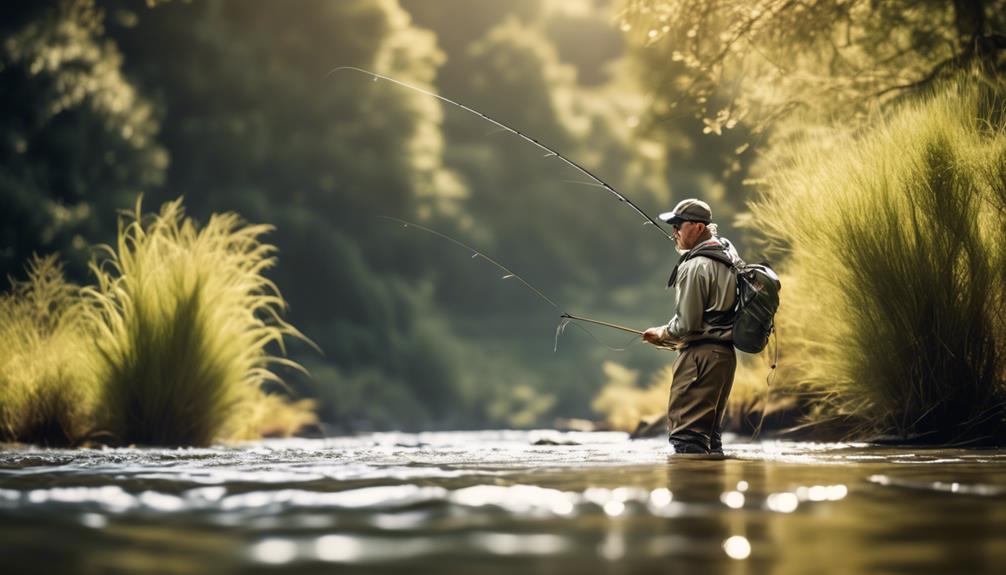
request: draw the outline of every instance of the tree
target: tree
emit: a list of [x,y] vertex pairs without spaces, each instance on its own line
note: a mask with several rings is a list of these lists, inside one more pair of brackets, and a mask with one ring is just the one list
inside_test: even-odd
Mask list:
[[[470,189],[459,218],[436,220],[434,227],[450,230],[456,224],[459,237],[505,262],[571,312],[621,318],[632,325],[661,320],[671,303],[663,287],[673,246],[605,190],[568,182],[586,178],[512,135],[495,131],[485,121],[449,106],[444,111],[445,162]],[[647,103],[631,81],[625,82],[622,52],[595,51],[566,60],[577,40],[567,37],[569,16],[546,11],[537,15],[523,13],[519,4],[479,37],[465,44],[439,26],[454,47],[435,82],[440,93],[484,112],[560,151],[618,188],[652,214],[670,204],[660,148],[655,142],[635,137],[633,121]],[[413,252],[428,263],[440,253],[446,254],[432,267],[439,300],[451,309],[456,325],[499,359],[506,358],[514,363],[505,369],[479,369],[494,387],[513,390],[525,382],[541,393],[554,394],[556,412],[589,415],[589,397],[602,382],[598,367],[611,352],[572,328],[559,342],[559,353],[552,353],[557,314],[516,282],[502,282],[494,270],[483,268],[441,243]],[[595,335],[614,347],[625,343],[625,339],[601,329]],[[629,352],[652,364],[662,361],[637,346]],[[585,87],[579,71],[604,68],[606,73],[593,75]],[[448,29],[453,20],[429,19]],[[558,50],[556,35],[565,41],[566,51]],[[605,21],[605,12],[598,10],[594,17]]]
[[474,425],[484,412],[467,408],[460,343],[433,297],[416,243],[428,241],[375,218],[382,214],[417,220],[425,213],[449,213],[466,191],[442,165],[441,109],[434,99],[350,72],[325,75],[336,66],[359,66],[427,87],[444,59],[431,32],[415,27],[394,0],[302,1],[295,8],[270,0],[211,0],[163,3],[150,10],[130,0],[100,0],[109,15],[109,33],[127,56],[124,69],[158,105],[164,118],[161,138],[173,161],[158,196],[171,198],[184,194],[192,212],[200,216],[212,211],[235,210],[250,221],[275,224],[269,240],[279,248],[277,268],[270,273],[290,305],[290,321],[317,343],[325,356],[294,348],[296,359],[311,366],[316,379],[305,383],[340,405],[323,405],[324,413],[373,415],[371,423],[416,427],[441,424]]
[[657,121],[683,112],[696,114],[703,119],[706,131],[718,133],[746,121],[757,134],[797,108],[808,108],[827,117],[848,120],[865,117],[865,112],[876,103],[885,103],[928,86],[935,80],[974,66],[990,73],[1003,68],[1006,43],[1006,3],[1002,0],[893,0],[720,0],[629,0],[622,16],[622,29],[629,33],[639,51],[646,79],[658,102],[653,111]]
[[168,158],[155,139],[159,127],[151,105],[122,73],[122,56],[115,46],[104,39],[103,14],[91,0],[62,0],[50,2],[6,2],[1,10],[0,27],[6,40],[0,48],[0,104],[5,112],[0,120],[0,246],[0,276],[19,275],[32,253],[60,251],[68,261],[70,274],[79,278],[83,275],[91,244],[110,238],[115,230],[116,210],[129,207],[138,193],[161,182]]

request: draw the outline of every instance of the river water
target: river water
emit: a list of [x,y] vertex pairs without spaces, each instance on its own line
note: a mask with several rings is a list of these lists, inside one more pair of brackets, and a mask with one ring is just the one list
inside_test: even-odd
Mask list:
[[[0,554],[4,573],[456,573],[460,574],[615,573],[1006,573],[1006,450],[984,450],[879,448],[865,445],[782,442],[728,443],[722,461],[675,457],[662,439],[629,440],[624,434],[488,431],[410,434],[384,433],[347,438],[279,440],[204,449],[146,449],[50,450],[10,447],[0,450]],[[559,445],[534,445],[543,439]]]

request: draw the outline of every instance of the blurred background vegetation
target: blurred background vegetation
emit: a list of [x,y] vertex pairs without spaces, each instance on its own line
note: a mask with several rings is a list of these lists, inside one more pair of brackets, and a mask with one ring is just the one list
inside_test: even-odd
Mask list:
[[[557,417],[597,418],[592,404],[624,428],[624,406],[641,414],[663,411],[663,400],[648,409],[632,398],[658,396],[670,357],[636,344],[616,353],[569,329],[554,353],[555,311],[489,266],[437,238],[384,222],[378,214],[415,220],[451,234],[501,260],[570,311],[643,328],[667,321],[674,304],[663,284],[677,256],[671,245],[601,190],[568,182],[582,178],[541,152],[462,110],[443,107],[434,99],[348,71],[326,76],[336,66],[357,66],[415,83],[480,110],[564,152],[655,214],[689,195],[709,200],[721,229],[751,261],[767,253],[789,258],[785,234],[767,237],[746,204],[771,192],[771,176],[790,165],[808,140],[842,141],[869,132],[886,110],[914,101],[963,69],[991,73],[1002,67],[1004,1],[860,1],[854,0],[689,2],[670,0],[303,0],[294,4],[269,0],[17,0],[3,3],[0,100],[7,111],[0,123],[0,272],[23,279],[31,254],[60,253],[69,282],[93,282],[86,267],[94,245],[115,241],[117,217],[143,194],[149,207],[183,196],[189,215],[205,223],[214,212],[237,212],[247,221],[275,226],[267,241],[277,247],[277,265],[266,272],[290,305],[285,318],[323,351],[293,340],[288,355],[311,373],[276,368],[297,395],[316,399],[320,418],[335,430],[549,425]],[[749,407],[771,403],[761,393],[767,366],[759,358],[744,358],[736,403]],[[627,342],[618,333],[594,332],[615,348]],[[805,377],[781,381],[803,395]]]

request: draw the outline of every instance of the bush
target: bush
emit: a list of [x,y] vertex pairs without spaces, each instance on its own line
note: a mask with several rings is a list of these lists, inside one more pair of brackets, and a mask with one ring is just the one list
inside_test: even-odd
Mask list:
[[284,336],[300,337],[299,333],[279,316],[285,304],[275,287],[262,273],[274,263],[273,247],[258,240],[271,227],[246,225],[233,213],[214,215],[202,229],[184,215],[180,199],[165,204],[158,215],[142,217],[139,202],[133,215],[121,221],[116,249],[107,246],[92,267],[99,285],[83,290],[95,336],[95,371],[100,382],[101,425],[121,442],[154,445],[205,445],[216,439],[254,437],[270,426],[262,417],[261,405],[267,401],[261,385],[278,379],[269,371],[270,364],[291,362],[270,355],[266,349],[273,343],[282,351]]
[[778,318],[787,367],[778,382],[792,392],[810,392],[817,419],[850,418],[858,423],[858,435],[892,434],[902,439],[942,443],[965,442],[1001,443],[1006,437],[1006,351],[1004,301],[1006,297],[1004,181],[1006,170],[1006,134],[1002,120],[1002,87],[973,79],[943,85],[926,97],[877,120],[874,129],[858,137],[839,136],[823,141],[791,144],[791,164],[772,178],[753,208],[755,222],[785,254],[786,297]]
[[13,441],[51,445],[66,445],[78,442],[87,434],[93,424],[92,414],[96,393],[95,379],[88,366],[78,288],[64,280],[62,269],[54,256],[34,259],[29,266],[27,282],[13,282],[10,293],[0,296],[0,441]]
[[607,381],[605,385],[592,400],[592,409],[604,416],[605,422],[610,428],[630,432],[634,430],[645,420],[650,420],[666,412],[672,374],[671,366],[663,368],[653,379],[650,385],[644,389],[638,386],[639,372],[614,362],[608,361],[602,365]]

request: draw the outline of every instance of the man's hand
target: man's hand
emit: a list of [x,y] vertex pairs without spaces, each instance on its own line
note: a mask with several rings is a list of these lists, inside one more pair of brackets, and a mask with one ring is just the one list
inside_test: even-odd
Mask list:
[[670,343],[670,339],[666,326],[660,326],[656,327],[651,327],[644,332],[642,338],[647,342],[656,345],[660,345]]

